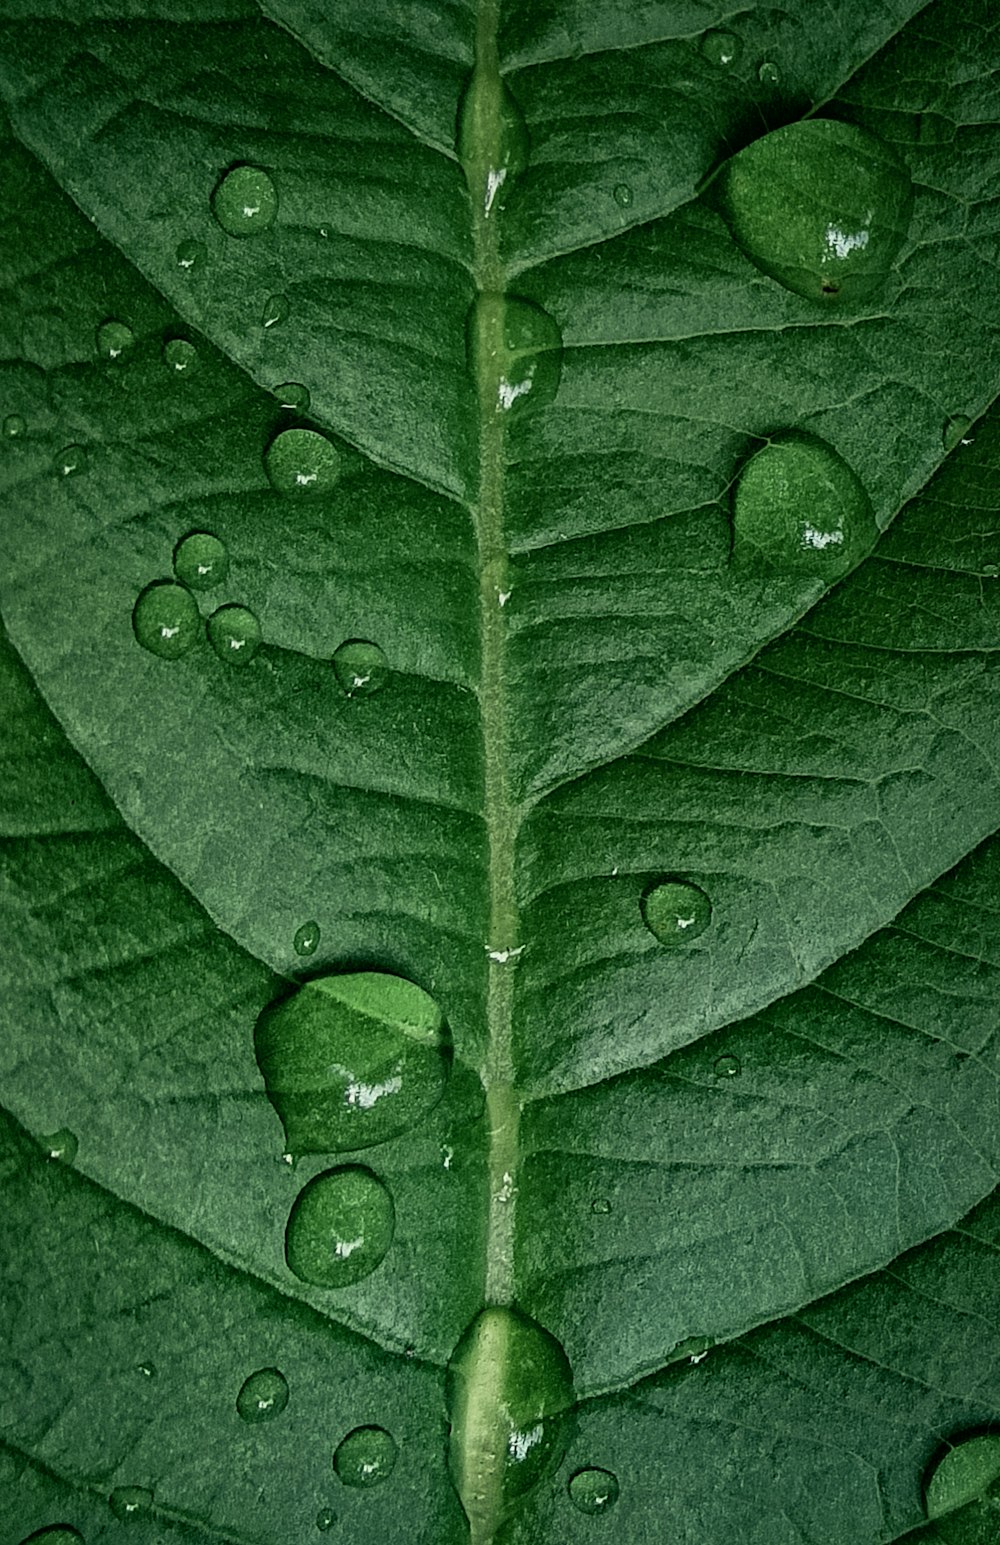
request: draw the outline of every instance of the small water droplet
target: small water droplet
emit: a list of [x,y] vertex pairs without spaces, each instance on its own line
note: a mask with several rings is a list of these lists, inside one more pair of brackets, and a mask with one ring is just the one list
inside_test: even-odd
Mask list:
[[244,237],[256,234],[272,226],[277,215],[278,199],[276,188],[270,176],[261,168],[249,165],[240,165],[227,172],[216,186],[212,198],[212,209],[221,227],[231,236]]
[[144,1362],[137,1365],[137,1371],[143,1378],[151,1380],[157,1377],[157,1367],[151,1362]]
[[309,390],[304,384],[297,382],[286,382],[274,387],[274,394],[283,408],[303,413],[307,412],[311,404],[311,396]]
[[388,974],[361,972],[320,976],[264,1009],[255,1028],[255,1051],[269,1097],[284,1126],[288,1150],[297,1155],[354,1150],[378,1144],[412,1127],[434,1108],[443,1095],[449,1073],[450,1049],[443,1017],[437,1003],[414,983]]
[[123,1486],[115,1489],[110,1495],[109,1502],[112,1513],[120,1520],[127,1522],[133,1521],[149,1511],[153,1501],[153,1493],[147,1488],[136,1486]]
[[197,348],[188,339],[175,337],[167,340],[164,346],[163,353],[164,364],[176,375],[191,376],[196,372],[200,363]]
[[392,1435],[382,1427],[372,1425],[355,1428],[340,1441],[333,1455],[333,1466],[343,1484],[350,1487],[371,1487],[383,1483],[393,1471],[398,1455],[398,1447]]
[[305,957],[314,954],[319,944],[321,933],[320,926],[316,921],[310,920],[299,927],[294,936],[293,947],[297,955]]
[[527,167],[530,150],[529,136],[523,113],[508,86],[494,70],[475,67],[460,102],[458,122],[457,150],[473,200],[488,218],[494,211],[498,194]]
[[60,476],[67,477],[77,476],[86,472],[88,468],[88,453],[84,446],[77,444],[72,444],[63,448],[55,458],[55,469]]
[[13,414],[4,417],[2,429],[5,438],[17,438],[22,436],[26,433],[27,427],[26,421],[21,415]]
[[187,534],[178,544],[174,552],[174,571],[178,580],[193,590],[206,591],[224,582],[229,573],[229,557],[225,543],[210,533],[198,531]]
[[150,585],[140,594],[133,609],[132,622],[135,637],[142,647],[161,658],[174,660],[188,652],[202,638],[202,625],[196,601],[186,586],[170,581],[157,581]]
[[973,1502],[1000,1478],[1000,1433],[990,1432],[956,1439],[930,1466],[924,1483],[925,1505],[928,1518],[935,1519]]
[[290,310],[290,304],[287,295],[280,293],[270,296],[265,303],[262,314],[262,326],[266,329],[272,328],[286,319]]
[[658,881],[647,890],[640,901],[643,920],[650,931],[662,944],[686,945],[705,932],[711,920],[712,908],[708,895],[698,886],[685,880],[677,878]]
[[364,1166],[352,1165],[330,1170],[313,1178],[300,1193],[292,1207],[286,1229],[285,1251],[288,1267],[299,1280],[315,1286],[334,1288],[346,1287],[367,1277],[380,1265],[391,1245],[396,1223],[391,1195],[381,1180]]
[[616,203],[623,209],[631,206],[633,202],[633,191],[629,184],[625,183],[619,183],[614,187],[613,196]]
[[599,1215],[609,1215],[612,1211],[612,1204],[609,1198],[597,1198],[592,1201],[591,1206],[592,1213]]
[[71,1164],[75,1161],[78,1151],[78,1140],[75,1134],[65,1127],[51,1134],[40,1138],[39,1143],[47,1158]]
[[202,266],[207,258],[207,248],[203,242],[193,239],[186,239],[179,243],[175,252],[175,258],[179,267],[186,272],[190,272]]
[[97,328],[96,343],[98,353],[107,360],[118,360],[131,349],[135,342],[135,334],[129,325],[117,319],[108,319]]
[[536,408],[551,403],[557,393],[561,374],[563,345],[560,329],[553,317],[532,302],[490,293],[482,293],[470,309],[467,327],[467,355],[470,369],[482,392],[494,400],[497,412],[523,411],[527,407]]
[[67,1524],[58,1524],[42,1527],[23,1539],[19,1545],[83,1545],[83,1536],[73,1527]]
[[736,63],[742,50],[742,45],[736,35],[731,32],[723,30],[711,30],[703,35],[700,45],[700,50],[704,58],[714,65],[727,67]]
[[265,469],[272,486],[280,493],[297,496],[328,492],[337,484],[341,469],[340,451],[323,435],[310,429],[295,428],[281,431],[270,444],[265,454]]
[[316,1516],[316,1528],[324,1532],[327,1531],[336,1523],[336,1515],[333,1509],[327,1507],[319,1510]]
[[942,437],[943,446],[946,451],[952,451],[968,438],[972,422],[971,418],[963,415],[955,415],[948,418],[944,426]]
[[815,437],[792,432],[775,436],[743,465],[732,494],[733,560],[815,577],[831,584],[871,551],[879,534],[868,494],[851,468],[829,445]]
[[993,563],[984,563],[982,567],[982,572],[985,577],[996,577],[1000,571],[1000,566]]
[[239,1415],[245,1422],[258,1423],[272,1420],[283,1412],[289,1401],[289,1386],[284,1376],[276,1367],[264,1367],[250,1374],[243,1383],[236,1397],[236,1408]]
[[371,696],[384,686],[390,675],[390,668],[384,652],[376,643],[352,638],[339,645],[332,658],[332,666],[338,682],[347,697],[360,697]]
[[207,628],[209,640],[217,656],[228,664],[243,666],[249,664],[258,652],[262,639],[260,623],[254,613],[247,608],[236,604],[227,604],[214,612],[208,621]]
[[763,61],[760,66],[758,72],[758,78],[761,84],[770,87],[775,87],[780,84],[781,74],[778,65],[773,61]]
[[619,1496],[619,1484],[615,1475],[606,1469],[589,1467],[578,1471],[569,1478],[568,1491],[571,1502],[582,1512],[589,1514],[601,1513],[613,1507]]
[[723,1081],[740,1076],[743,1068],[740,1060],[735,1054],[724,1054],[714,1061],[713,1069],[715,1077],[718,1081]]

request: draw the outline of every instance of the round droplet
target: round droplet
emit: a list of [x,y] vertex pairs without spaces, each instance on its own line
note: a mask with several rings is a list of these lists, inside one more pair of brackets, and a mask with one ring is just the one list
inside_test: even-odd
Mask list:
[[197,531],[191,533],[181,540],[174,551],[174,571],[178,580],[193,590],[206,591],[224,582],[229,573],[229,559],[227,549],[222,541],[210,533]]
[[948,451],[953,450],[969,437],[969,433],[972,423],[971,418],[963,415],[956,415],[949,418],[945,423],[942,437],[944,449]]
[[299,927],[294,936],[293,945],[295,952],[303,957],[312,955],[316,950],[320,941],[321,931],[318,923],[310,920]]
[[262,326],[266,329],[272,328],[286,319],[289,313],[290,305],[287,295],[280,293],[270,296],[265,303],[262,314]]
[[20,414],[10,414],[3,419],[2,431],[5,438],[17,438],[22,436],[26,433],[27,427],[26,421]]
[[759,269],[795,293],[823,302],[852,301],[867,295],[882,285],[908,231],[913,195],[909,176],[890,148],[865,130],[833,119],[803,119],[767,134],[733,157],[722,170],[718,185],[719,208],[741,250]]
[[285,382],[274,388],[274,394],[283,408],[304,413],[308,411],[311,404],[311,398],[309,390],[304,384],[296,382]]
[[791,433],[775,436],[746,462],[733,490],[733,552],[735,561],[756,565],[762,564],[832,583],[868,554],[878,537],[878,527],[865,489],[847,463],[826,443],[812,436]]
[[390,675],[390,668],[384,652],[378,645],[368,641],[352,639],[341,644],[334,653],[332,660],[333,669],[339,684],[347,697],[358,697],[369,696],[377,692],[384,686]]
[[231,604],[220,608],[212,614],[207,625],[208,637],[217,656],[228,664],[243,666],[251,662],[258,651],[262,638],[260,623],[253,612],[241,605]]
[[610,1200],[606,1198],[598,1198],[592,1201],[591,1208],[592,1213],[599,1215],[609,1215],[612,1211],[612,1204]]
[[287,1149],[295,1155],[354,1150],[383,1142],[418,1123],[441,1100],[449,1073],[450,1048],[441,1011],[433,999],[415,984],[388,974],[364,972],[318,977],[267,1008],[256,1022],[255,1051],[269,1097],[284,1125]]
[[925,1479],[925,1504],[928,1518],[935,1519],[966,1505],[979,1497],[1000,1478],[1000,1433],[984,1433],[957,1440],[931,1466]]
[[616,203],[623,209],[631,206],[633,202],[633,189],[626,183],[619,183],[614,187],[613,196]]
[[324,1507],[319,1510],[316,1516],[316,1528],[324,1532],[330,1529],[336,1523],[336,1515],[332,1508]]
[[265,454],[265,469],[272,486],[279,492],[289,495],[303,495],[327,492],[335,486],[340,475],[341,458],[337,448],[323,435],[310,429],[294,428],[280,432],[271,443]]
[[176,249],[175,258],[178,265],[184,272],[189,272],[202,266],[207,257],[207,248],[203,242],[191,238],[180,242]]
[[713,1069],[715,1077],[718,1081],[725,1081],[739,1076],[742,1071],[742,1066],[739,1058],[733,1054],[724,1054],[714,1061]]
[[712,909],[709,897],[699,886],[682,879],[666,879],[656,883],[647,890],[641,901],[642,918],[648,929],[662,944],[683,945],[689,943],[704,933],[711,919]]
[[184,585],[169,581],[158,581],[148,586],[136,601],[132,616],[133,631],[140,645],[155,655],[168,660],[177,659],[193,648],[202,636],[201,618],[194,597]]
[[712,30],[703,35],[700,45],[700,50],[704,58],[714,65],[726,67],[733,65],[738,59],[741,51],[741,43],[734,33],[723,30]]
[[109,318],[97,329],[96,342],[98,353],[107,360],[118,360],[134,345],[135,336],[131,327],[119,320]]
[[110,1495],[109,1502],[112,1513],[120,1520],[127,1522],[133,1521],[149,1511],[153,1501],[153,1494],[149,1489],[137,1486],[124,1486],[115,1489]]
[[619,1495],[619,1482],[612,1472],[596,1467],[589,1467],[577,1471],[569,1480],[568,1491],[571,1502],[582,1512],[589,1514],[598,1514],[610,1509],[617,1502]]
[[72,1131],[63,1128],[47,1136],[43,1136],[39,1140],[42,1150],[49,1159],[61,1161],[70,1164],[74,1162],[78,1152],[78,1139]]
[[341,1440],[333,1456],[333,1466],[343,1484],[352,1487],[371,1487],[383,1483],[393,1471],[398,1455],[398,1446],[390,1433],[381,1427],[372,1425],[355,1428]]
[[23,1538],[19,1545],[83,1545],[83,1536],[74,1528],[67,1524],[58,1524],[44,1527]]
[[182,338],[170,338],[164,345],[163,358],[166,365],[175,374],[185,376],[193,375],[198,369],[200,362],[196,347],[189,340]]
[[237,237],[251,236],[272,226],[277,215],[278,199],[274,183],[266,171],[254,166],[240,165],[226,173],[216,187],[212,197],[213,212],[221,227],[230,235]]
[[55,470],[60,476],[69,477],[80,475],[87,471],[88,465],[88,453],[84,446],[77,444],[72,444],[63,448],[55,459]]
[[257,1423],[272,1420],[283,1412],[289,1401],[289,1389],[286,1379],[277,1368],[267,1367],[258,1370],[248,1376],[242,1385],[236,1397],[236,1408],[239,1415],[246,1422]]
[[494,401],[496,413],[505,413],[543,406],[551,402],[557,394],[561,373],[563,343],[559,325],[545,310],[531,302],[496,294],[482,293],[470,310],[467,326],[467,354],[470,370],[482,393]]
[[327,1171],[313,1178],[295,1200],[287,1225],[285,1240],[286,1261],[293,1274],[302,1281],[315,1286],[336,1288],[348,1286],[371,1274],[380,1265],[391,1245],[395,1224],[393,1202],[385,1185],[369,1169],[354,1165]]

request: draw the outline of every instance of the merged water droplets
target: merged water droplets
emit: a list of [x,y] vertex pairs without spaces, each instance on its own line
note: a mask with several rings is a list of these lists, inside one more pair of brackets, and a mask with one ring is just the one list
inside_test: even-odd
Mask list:
[[265,452],[265,468],[269,481],[278,492],[294,497],[328,492],[338,481],[341,469],[341,456],[336,447],[320,432],[302,428],[294,428],[279,432]]
[[184,537],[175,549],[173,563],[175,575],[179,581],[194,590],[207,591],[224,582],[229,573],[229,557],[227,548],[219,538],[208,532],[196,531]]
[[309,1182],[295,1201],[286,1228],[285,1247],[286,1261],[293,1274],[307,1284],[329,1288],[345,1287],[364,1279],[380,1265],[392,1243],[395,1221],[392,1199],[383,1182],[364,1166],[352,1165],[324,1172]]
[[332,657],[332,666],[338,682],[347,697],[369,696],[377,692],[384,686],[390,675],[390,668],[384,652],[378,645],[366,640],[353,639],[346,641],[339,646]]
[[101,324],[96,333],[96,344],[98,353],[107,360],[117,360],[127,353],[135,344],[135,335],[131,327],[119,320],[110,319]]
[[236,1397],[236,1408],[240,1418],[249,1423],[258,1423],[272,1420],[283,1412],[289,1401],[289,1386],[284,1376],[276,1367],[266,1367],[257,1370],[249,1375],[242,1385]]
[[136,639],[143,648],[163,659],[174,660],[186,654],[202,638],[202,624],[196,601],[185,585],[169,581],[155,581],[142,591],[133,608],[132,625]]
[[672,945],[687,945],[705,932],[712,918],[712,903],[705,891],[693,883],[680,878],[668,878],[657,882],[646,891],[641,900],[642,917],[649,931],[662,943]]
[[262,630],[256,615],[247,607],[236,604],[227,604],[214,612],[208,621],[207,630],[209,641],[217,656],[227,664],[243,667],[250,663],[258,651],[262,640]]
[[240,165],[227,172],[217,185],[212,196],[212,211],[222,229],[233,237],[247,237],[266,230],[274,224],[278,209],[278,196],[274,183],[267,172],[256,166]]
[[393,1471],[398,1457],[398,1445],[390,1433],[381,1427],[372,1425],[355,1428],[342,1439],[333,1454],[333,1467],[343,1484],[350,1487],[367,1488],[382,1484]]
[[138,1486],[123,1486],[115,1489],[110,1495],[109,1505],[114,1516],[123,1522],[133,1522],[149,1511],[153,1502],[153,1492],[147,1488]]
[[974,1434],[958,1439],[930,1466],[924,1484],[925,1504],[928,1518],[935,1519],[973,1502],[1000,1479],[1000,1432]]
[[812,436],[791,432],[777,435],[747,461],[737,479],[732,498],[734,560],[753,564],[762,563],[787,571],[814,576],[829,584],[846,572],[871,550],[879,533],[867,492],[848,464],[827,443]]
[[568,1484],[568,1494],[573,1505],[582,1512],[589,1514],[600,1514],[612,1508],[620,1495],[617,1477],[610,1471],[596,1467],[589,1467],[577,1471],[571,1477]]
[[555,398],[560,381],[562,362],[562,337],[558,324],[546,311],[532,302],[497,294],[484,293],[479,295],[470,312],[467,328],[467,350],[470,369],[486,399],[492,399],[496,412],[506,413],[512,410],[545,405]]

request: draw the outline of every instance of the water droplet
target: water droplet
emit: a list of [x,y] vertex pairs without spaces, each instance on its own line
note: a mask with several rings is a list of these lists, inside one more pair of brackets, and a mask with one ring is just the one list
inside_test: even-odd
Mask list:
[[190,533],[179,542],[174,553],[174,571],[178,580],[192,589],[202,591],[211,589],[225,581],[229,571],[229,559],[227,549],[222,541],[210,533],[197,531]]
[[135,334],[129,325],[117,319],[108,319],[98,327],[96,335],[97,352],[106,360],[116,360],[123,356],[135,343]]
[[301,956],[309,956],[316,952],[320,939],[321,931],[318,923],[310,920],[299,927],[294,936],[293,945],[295,952]]
[[175,374],[189,376],[194,374],[199,367],[200,361],[196,347],[189,340],[182,338],[171,338],[166,341],[163,351],[163,359],[168,368]]
[[495,402],[497,412],[543,406],[555,399],[560,380],[562,360],[562,336],[557,323],[547,312],[532,302],[485,292],[479,296],[471,309],[467,326],[467,352],[470,369],[482,392]]
[[743,1068],[739,1058],[733,1054],[724,1054],[714,1061],[713,1069],[715,1077],[718,1081],[723,1081],[740,1076]]
[[83,1536],[74,1528],[66,1523],[42,1527],[23,1539],[19,1545],[83,1545]]
[[2,429],[5,438],[17,438],[22,436],[26,433],[27,427],[26,420],[20,415],[12,414],[4,417]]
[[294,428],[280,432],[270,444],[265,454],[265,469],[272,486],[279,492],[289,495],[301,495],[327,492],[335,486],[340,475],[341,458],[337,448],[323,435],[310,429]]
[[613,196],[616,203],[623,209],[631,206],[633,202],[633,189],[626,183],[619,183],[614,187]]
[[979,1497],[1000,1478],[1000,1432],[977,1434],[955,1441],[931,1466],[925,1479],[925,1504],[928,1518],[935,1519],[966,1505]]
[[217,656],[228,664],[244,666],[250,663],[258,652],[262,639],[260,623],[254,613],[242,605],[228,604],[216,610],[208,620],[207,629],[209,640]]
[[650,931],[662,944],[683,945],[689,943],[704,933],[711,919],[712,907],[708,896],[700,887],[682,879],[666,879],[657,882],[646,891],[640,903],[643,920]]
[[457,148],[472,198],[487,218],[494,212],[498,194],[528,165],[530,142],[523,114],[508,86],[495,71],[477,67],[473,71],[462,97],[459,110]]
[[77,444],[72,444],[65,447],[60,451],[55,459],[55,469],[58,474],[64,477],[70,477],[80,475],[86,472],[88,467],[88,453],[84,446]]
[[390,668],[384,653],[378,645],[365,640],[351,639],[341,644],[333,655],[332,664],[338,683],[348,697],[370,696],[384,686],[390,675]]
[[309,390],[304,384],[297,382],[286,382],[274,387],[274,394],[283,408],[303,413],[307,412],[311,404],[311,396]]
[[109,1499],[110,1508],[117,1519],[128,1522],[132,1521],[149,1511],[153,1501],[153,1494],[149,1489],[137,1486],[125,1486],[114,1489]]
[[474,1318],[459,1341],[448,1367],[446,1393],[451,1429],[449,1460],[452,1477],[475,1536],[491,1536],[498,1516],[502,1516],[560,1461],[568,1438],[568,1414],[575,1400],[570,1365],[561,1344],[535,1321],[508,1307],[487,1307]]
[[412,982],[386,974],[362,972],[318,977],[266,1008],[255,1025],[255,1051],[269,1097],[285,1128],[287,1149],[295,1155],[355,1150],[383,1142],[416,1124],[437,1104],[443,1094],[449,1071],[449,1045],[441,1011],[432,998]]
[[908,175],[891,150],[874,136],[856,126],[829,119],[807,119],[770,132],[733,157],[722,170],[718,186],[719,206],[739,247],[759,269],[795,293],[823,302],[855,300],[882,286],[909,226],[913,194]]
[[170,581],[157,581],[147,587],[137,599],[132,616],[133,631],[137,640],[145,649],[162,658],[173,660],[188,652],[202,637],[202,625],[196,601],[186,586]]
[[996,577],[1000,572],[1000,568],[997,564],[991,563],[984,563],[982,566],[982,572],[985,577]]
[[191,238],[180,242],[176,249],[175,258],[178,265],[184,272],[189,272],[202,266],[207,258],[207,248],[203,242]]
[[316,1515],[316,1528],[324,1532],[330,1529],[336,1523],[336,1513],[330,1508],[321,1508]]
[[383,1483],[393,1471],[398,1455],[398,1446],[390,1433],[381,1427],[372,1425],[355,1428],[342,1439],[333,1456],[333,1466],[343,1484],[352,1487],[371,1487]]
[[327,1171],[313,1178],[298,1195],[288,1219],[285,1241],[286,1260],[291,1272],[303,1282],[327,1288],[347,1287],[369,1275],[381,1264],[392,1242],[395,1224],[394,1209],[389,1191],[379,1178],[364,1166],[352,1165]]
[[599,1215],[609,1215],[612,1211],[612,1204],[610,1200],[606,1198],[597,1198],[592,1201],[591,1208],[592,1213]]
[[770,87],[775,87],[780,84],[781,74],[778,65],[773,61],[763,61],[760,66],[758,72],[758,78],[761,84]]
[[137,1365],[137,1372],[144,1378],[151,1380],[157,1377],[157,1367],[151,1362],[144,1362]]
[[248,165],[240,165],[226,173],[215,188],[212,198],[213,212],[221,227],[230,235],[237,237],[249,236],[267,229],[273,225],[277,214],[278,200],[276,188],[268,173],[260,168]]
[[580,1511],[589,1514],[603,1513],[617,1502],[619,1495],[619,1482],[612,1472],[596,1467],[589,1467],[577,1471],[569,1480],[568,1489],[570,1500]]
[[946,451],[952,451],[968,437],[972,422],[971,418],[963,415],[956,415],[949,418],[945,423],[942,436],[943,446]]
[[262,314],[262,326],[266,329],[273,327],[286,319],[289,313],[290,305],[287,295],[281,293],[270,296],[266,301]]
[[826,443],[809,435],[789,433],[775,436],[746,462],[738,477],[732,496],[734,560],[814,576],[829,584],[848,571],[871,550],[879,532],[866,490],[847,463]]
[[246,1422],[257,1423],[271,1420],[281,1414],[287,1406],[289,1398],[289,1389],[286,1379],[276,1367],[265,1367],[254,1372],[247,1377],[236,1396],[236,1408],[239,1415]]
[[78,1151],[78,1140],[75,1134],[66,1128],[62,1128],[48,1136],[44,1136],[39,1139],[40,1146],[48,1158],[71,1164],[75,1161]]
[[714,65],[728,67],[737,61],[742,50],[742,46],[735,34],[724,30],[712,30],[703,35],[700,45],[700,50],[704,58]]

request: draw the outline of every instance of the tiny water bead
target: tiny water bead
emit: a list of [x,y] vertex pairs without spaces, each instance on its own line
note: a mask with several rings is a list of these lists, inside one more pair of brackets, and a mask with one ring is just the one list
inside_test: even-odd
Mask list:
[[954,415],[947,420],[944,426],[942,437],[943,446],[946,451],[953,451],[968,438],[972,423],[971,418],[963,415]]
[[299,927],[294,936],[293,947],[298,956],[307,957],[315,953],[319,943],[321,935],[320,927],[317,922],[310,920]]
[[931,1465],[924,1483],[925,1506],[928,1518],[935,1519],[973,1502],[1000,1478],[1000,1432],[982,1433],[957,1440]]
[[625,183],[619,183],[614,187],[613,196],[616,203],[623,209],[627,208],[631,206],[634,198],[633,191],[629,184]]
[[176,578],[192,590],[207,591],[224,582],[229,573],[229,560],[228,551],[224,543],[211,533],[198,531],[189,534],[180,541],[175,549],[173,564]]
[[577,1471],[569,1478],[568,1491],[571,1502],[582,1512],[589,1514],[599,1514],[613,1507],[619,1496],[619,1484],[616,1476],[610,1471],[596,1467],[589,1467]]
[[714,1061],[713,1070],[716,1080],[722,1082],[740,1076],[743,1068],[739,1058],[733,1054],[723,1054]]
[[72,444],[63,448],[55,458],[55,470],[61,477],[71,477],[80,475],[88,470],[88,453],[84,446],[77,444]]
[[720,173],[717,195],[720,210],[741,250],[760,270],[795,293],[820,302],[851,302],[868,295],[883,283],[907,233],[914,196],[909,176],[892,151],[873,135],[853,125],[829,119],[805,119],[766,134],[733,157]]
[[304,413],[308,411],[311,404],[311,396],[309,390],[304,384],[297,382],[286,382],[274,387],[274,394],[283,408]]
[[175,259],[178,266],[187,273],[203,265],[207,257],[207,248],[203,242],[193,239],[186,239],[179,243],[175,252]]
[[378,1485],[385,1481],[393,1471],[398,1457],[398,1445],[390,1433],[380,1426],[371,1425],[355,1428],[342,1439],[333,1454],[333,1467],[342,1483],[349,1487],[366,1488]]
[[137,1486],[124,1486],[115,1489],[110,1495],[109,1505],[114,1516],[122,1521],[129,1522],[139,1518],[151,1508],[153,1501],[153,1494],[148,1488]]
[[308,429],[295,428],[281,431],[270,444],[265,454],[265,469],[272,486],[280,493],[297,496],[327,492],[337,484],[341,469],[341,456],[336,447],[321,433]]
[[612,1211],[612,1204],[610,1200],[606,1198],[597,1198],[591,1202],[591,1212],[596,1215],[609,1215]]
[[383,1142],[418,1123],[442,1098],[449,1074],[450,1048],[441,1009],[427,993],[406,979],[373,971],[319,976],[263,1010],[255,1028],[255,1051],[268,1096],[283,1124],[287,1148],[293,1155],[355,1150]]
[[698,886],[688,881],[677,878],[658,881],[647,890],[641,899],[641,913],[647,928],[661,943],[672,945],[687,945],[705,932],[711,920],[712,908],[708,895]]
[[137,1371],[143,1378],[151,1380],[156,1378],[158,1371],[155,1364],[148,1362],[144,1362],[137,1365]]
[[267,299],[263,309],[261,321],[264,328],[268,330],[286,319],[290,310],[290,304],[286,294],[274,294]]
[[227,172],[217,185],[212,196],[212,209],[219,224],[230,236],[247,237],[266,230],[274,224],[278,208],[278,197],[274,182],[265,170],[251,165],[240,165]]
[[341,644],[333,655],[332,666],[339,685],[348,697],[371,696],[384,686],[390,675],[390,668],[385,654],[378,645],[366,640],[352,639]]
[[561,376],[563,343],[559,326],[552,316],[533,302],[491,293],[482,293],[470,309],[467,327],[467,356],[470,370],[484,398],[494,400],[496,412],[522,411],[527,407],[537,408],[552,402],[557,393]]
[[828,444],[812,436],[792,432],[775,436],[749,459],[738,476],[732,498],[734,560],[816,577],[829,584],[847,572],[871,550],[879,533],[867,492],[851,468]]
[[236,604],[229,604],[216,610],[208,620],[207,629],[209,640],[217,656],[228,664],[243,666],[249,664],[257,653],[262,640],[261,625],[254,613],[247,608]]
[[243,1420],[250,1423],[257,1423],[272,1420],[285,1410],[289,1399],[289,1388],[286,1379],[276,1367],[266,1367],[255,1371],[246,1378],[236,1397],[236,1410]]
[[318,1287],[336,1288],[348,1286],[371,1274],[382,1262],[391,1245],[395,1227],[395,1216],[391,1196],[382,1181],[364,1166],[351,1165],[325,1172],[313,1178],[295,1200],[286,1228],[285,1251],[288,1267],[299,1280]]
[[75,1161],[79,1146],[77,1137],[72,1131],[64,1128],[39,1139],[42,1150],[49,1159],[71,1164]]
[[97,328],[96,343],[98,353],[105,359],[116,360],[126,353],[135,344],[135,334],[129,325],[117,319],[108,319]]
[[196,347],[189,340],[182,338],[171,338],[166,341],[163,351],[163,361],[174,374],[185,376],[193,375],[199,367],[200,362]]
[[316,1519],[316,1527],[321,1531],[328,1531],[336,1522],[336,1515],[332,1508],[322,1508],[317,1512]]
[[10,439],[21,437],[26,433],[27,427],[26,420],[19,414],[10,414],[4,418],[2,426],[3,437]]
[[157,581],[147,587],[137,599],[132,616],[133,631],[138,642],[143,648],[163,659],[174,660],[185,654],[199,642],[202,636],[202,624],[196,601],[186,586],[170,581]]
[[761,63],[758,70],[758,79],[763,86],[776,87],[781,83],[781,73],[777,64],[773,61],[768,60]]
[[727,67],[737,62],[742,46],[735,34],[722,30],[712,30],[703,35],[700,45],[700,50],[704,58],[714,65]]

